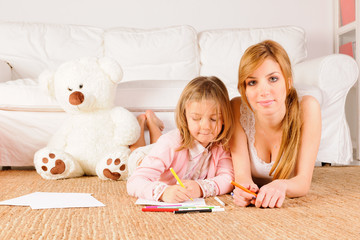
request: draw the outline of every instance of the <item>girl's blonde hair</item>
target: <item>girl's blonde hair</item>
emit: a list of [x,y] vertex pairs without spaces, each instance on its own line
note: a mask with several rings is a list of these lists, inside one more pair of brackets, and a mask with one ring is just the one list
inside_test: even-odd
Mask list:
[[192,147],[194,140],[193,136],[190,134],[186,117],[186,108],[187,104],[193,101],[214,100],[217,106],[217,113],[221,112],[223,123],[222,129],[217,138],[213,140],[213,143],[221,144],[225,150],[229,151],[229,141],[233,132],[234,119],[227,89],[223,82],[215,76],[206,77],[201,76],[192,80],[187,84],[182,93],[176,107],[175,116],[176,124],[180,132],[182,139],[182,144],[178,150]]
[[266,40],[248,48],[245,52],[240,62],[238,80],[238,89],[244,102],[252,109],[245,95],[246,87],[246,80],[266,59],[271,58],[279,64],[284,78],[287,91],[287,96],[285,101],[286,111],[284,118],[282,121],[282,139],[278,155],[269,175],[270,175],[275,171],[273,179],[284,179],[288,178],[294,169],[298,153],[300,142],[300,133],[301,127],[300,108],[297,93],[295,89],[292,85],[292,73],[290,60],[286,52],[282,46],[276,42],[271,40]]

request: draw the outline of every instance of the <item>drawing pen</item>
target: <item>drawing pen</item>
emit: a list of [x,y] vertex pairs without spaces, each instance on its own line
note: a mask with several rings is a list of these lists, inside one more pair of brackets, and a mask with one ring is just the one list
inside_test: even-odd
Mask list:
[[251,191],[237,183],[233,181],[231,181],[231,184],[239,188],[244,191],[249,193],[255,196],[256,198],[257,196],[257,194]]
[[225,206],[225,203],[219,199],[219,198],[215,196],[214,199],[218,202],[223,206]]
[[[175,171],[174,172],[173,168],[170,168],[171,173],[172,173],[180,185],[181,187],[186,188],[183,183],[182,183],[180,179],[177,175]],[[193,201],[193,200],[191,197],[190,199]]]
[[145,212],[172,212],[177,211],[180,209],[176,208],[142,208],[142,211]]
[[184,206],[180,204],[179,204],[177,205],[158,205],[146,206],[146,208],[161,208],[159,207],[166,208],[175,208]]
[[186,209],[204,209],[202,208],[207,209],[220,208],[220,206],[185,206],[173,207],[159,206],[156,208],[171,208]]
[[174,211],[174,214],[188,213],[197,212],[201,213],[206,212],[216,212],[225,211],[225,209],[223,208],[215,208],[213,209],[180,209],[176,211]]

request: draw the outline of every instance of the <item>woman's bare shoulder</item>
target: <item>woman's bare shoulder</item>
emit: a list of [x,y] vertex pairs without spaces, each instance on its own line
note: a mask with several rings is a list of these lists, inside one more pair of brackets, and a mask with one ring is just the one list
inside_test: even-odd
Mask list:
[[312,96],[303,96],[303,97],[300,102],[301,120],[302,118],[303,123],[310,122],[312,125],[317,123],[321,124],[321,110],[320,105],[316,98]]
[[320,105],[316,98],[312,96],[308,95],[304,95],[306,96],[303,96],[300,102],[300,105],[303,113],[314,112],[319,112],[320,110]]

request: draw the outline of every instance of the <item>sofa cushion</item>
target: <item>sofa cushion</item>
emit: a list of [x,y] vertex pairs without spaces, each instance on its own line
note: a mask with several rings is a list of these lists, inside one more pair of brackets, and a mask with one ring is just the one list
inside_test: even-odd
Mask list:
[[11,68],[9,64],[7,62],[0,60],[0,82],[5,82],[11,80]]
[[200,75],[216,75],[225,82],[231,83],[237,83],[238,71],[240,60],[243,54],[248,47],[261,41],[268,39],[276,41],[284,47],[288,54],[293,65],[296,64],[305,59],[307,55],[305,34],[304,30],[298,27],[290,26],[284,26],[286,27],[281,27],[254,29],[227,29],[204,31],[199,34],[200,57],[201,63]]
[[0,84],[0,110],[11,111],[22,111],[43,112],[47,111],[54,112],[63,111],[55,99],[51,98],[47,93],[40,88],[37,81],[32,79],[19,79],[5,82]]
[[[188,82],[188,80],[140,80],[136,81],[121,82],[117,87],[115,101],[115,105],[124,107],[134,112],[143,112],[147,109],[163,112],[173,111],[175,108],[178,100],[183,89]],[[47,111],[52,112],[63,111],[62,109],[55,99],[50,97],[46,92],[41,89],[36,80],[30,79],[19,79],[6,82],[0,84],[0,110],[15,111],[27,111],[42,112]]]
[[184,25],[182,26],[168,27],[164,28],[147,30],[126,28],[120,28],[110,29],[105,32],[104,41],[104,46],[105,56],[111,57],[118,61],[123,68],[124,72],[124,77],[122,81],[143,80],[171,80],[184,79],[189,80],[199,75],[199,58],[197,40],[197,33],[192,27]]
[[178,100],[182,91],[188,82],[188,80],[138,80],[134,81],[122,82],[118,85],[117,90],[115,104],[122,106],[136,112],[140,112],[145,110],[150,109],[158,111],[172,111],[175,109]]
[[102,41],[103,30],[99,28],[83,26],[27,23],[20,23],[2,22],[0,25],[0,59],[7,61],[13,66],[13,74],[12,79],[25,78],[37,78],[40,73],[45,69],[55,68],[60,64],[71,59],[88,56],[102,56],[103,52]]

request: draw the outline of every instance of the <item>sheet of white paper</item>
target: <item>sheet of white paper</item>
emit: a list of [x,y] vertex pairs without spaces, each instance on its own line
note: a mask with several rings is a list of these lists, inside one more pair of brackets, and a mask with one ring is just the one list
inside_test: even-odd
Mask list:
[[93,197],[92,197],[90,193],[66,193],[44,192],[34,192],[34,193],[26,195],[16,198],[0,202],[0,205],[6,205],[29,206],[33,209],[61,208],[84,207],[95,207],[106,206],[97,200]]
[[95,207],[106,206],[94,198],[91,194],[83,193],[41,193],[35,201],[31,202],[30,207],[33,209],[59,208],[63,208],[84,207]]
[[150,200],[142,199],[138,199],[135,203],[135,204],[140,205],[176,205],[187,206],[191,206],[206,205],[204,198],[195,198],[197,199],[190,200],[180,203],[174,203],[162,202]]
[[38,193],[39,192],[35,192],[26,195],[11,199],[3,201],[0,202],[0,205],[6,205],[23,206],[30,206],[31,199],[33,199]]

